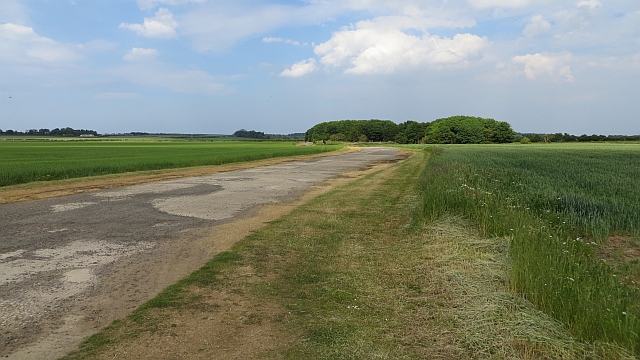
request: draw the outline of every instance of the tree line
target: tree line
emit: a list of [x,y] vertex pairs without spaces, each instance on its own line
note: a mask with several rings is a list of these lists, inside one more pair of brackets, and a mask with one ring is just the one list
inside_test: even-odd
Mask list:
[[39,129],[31,129],[23,131],[8,130],[4,131],[0,128],[0,135],[25,136],[62,136],[77,137],[83,135],[98,136],[97,131],[85,129],[75,129],[68,127],[63,128],[57,128],[50,130],[45,128]]
[[259,131],[241,129],[233,133],[233,137],[256,139],[270,140],[285,139],[300,139],[304,138],[305,134],[303,133],[294,133],[283,135],[285,134],[266,134],[263,132],[257,132]]
[[364,142],[368,141],[379,142],[394,142],[402,144],[430,143],[437,144],[510,143],[515,140],[515,133],[508,123],[492,119],[467,116],[454,116],[423,123],[414,121],[408,121],[398,124],[388,120],[345,120],[325,122],[316,125],[307,131],[305,135],[305,141],[335,141]]
[[408,121],[398,124],[388,120],[342,120],[319,123],[308,130],[305,135],[306,141],[388,142],[394,142],[402,144],[414,144],[418,143],[435,144],[472,144],[521,142],[525,143],[534,142],[585,142],[608,141],[640,141],[640,135],[627,136],[623,135],[571,135],[567,133],[543,134],[526,133],[522,134],[516,134],[509,123],[488,118],[465,116],[454,116],[427,122]]
[[597,134],[589,135],[585,134],[578,136],[565,133],[546,134],[528,133],[518,134],[515,140],[526,143],[527,142],[544,142],[548,143],[555,142],[588,142],[611,141],[640,141],[640,135],[633,135],[629,136],[623,135],[595,135]]

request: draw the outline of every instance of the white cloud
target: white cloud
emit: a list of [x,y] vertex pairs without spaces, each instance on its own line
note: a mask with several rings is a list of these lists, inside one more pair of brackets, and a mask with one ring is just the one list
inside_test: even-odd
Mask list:
[[336,7],[331,4],[323,2],[302,6],[293,6],[278,4],[256,4],[250,5],[243,2],[228,2],[221,1],[208,3],[200,7],[195,11],[191,11],[179,17],[181,28],[181,35],[189,36],[193,41],[193,45],[196,50],[201,52],[223,50],[240,40],[260,34],[266,34],[282,27],[300,25],[304,26],[317,25],[332,18],[343,11],[340,6]]
[[288,77],[300,77],[314,72],[318,70],[317,64],[315,59],[311,58],[310,59],[301,61],[296,63],[289,68],[284,70],[279,76]]
[[158,49],[146,48],[135,48],[135,47],[122,58],[125,60],[131,62],[145,61],[154,60],[159,54]]
[[535,54],[529,54],[521,56],[516,56],[512,58],[512,62],[515,64],[523,65],[523,72],[528,79],[533,80],[543,77],[549,77],[555,80],[562,80],[572,82],[574,78],[571,72],[570,63],[572,57],[570,53],[556,54],[544,54],[537,53]]
[[[336,22],[337,18],[353,14],[356,9],[362,14],[367,12],[375,16],[381,14],[387,16],[377,16],[374,21],[387,23],[402,28],[422,29],[442,27],[449,28],[459,28],[476,26],[476,22],[468,16],[468,9],[458,9],[453,6],[445,6],[432,0],[427,4],[420,0],[409,0],[401,2],[386,0],[305,0],[296,5],[290,5],[262,2],[238,1],[234,2],[216,1],[207,2],[201,6],[176,17],[180,23],[181,35],[190,37],[193,41],[193,46],[199,51],[214,51],[226,48],[241,40],[258,35],[264,36],[274,30],[292,26],[310,26]],[[290,40],[292,45],[296,40]]]
[[190,3],[203,3],[207,0],[138,0],[138,5],[141,9],[146,10],[152,9],[157,5],[161,4],[175,6]]
[[282,42],[283,40],[282,38],[278,37],[264,37],[263,40],[263,42],[267,43],[278,42]]
[[481,9],[486,8],[519,8],[527,6],[533,3],[539,2],[541,1],[529,0],[468,0],[468,2],[472,7]]
[[437,66],[453,65],[467,62],[487,46],[489,40],[470,34],[457,34],[452,39],[429,35],[426,31],[422,36],[410,35],[393,26],[373,21],[362,21],[357,24],[355,29],[347,29],[334,33],[330,40],[315,47],[314,51],[320,58],[320,62],[327,67],[348,67],[344,73],[364,74],[379,73],[392,73],[403,69],[426,65]]
[[552,25],[544,19],[542,15],[538,15],[532,17],[522,33],[527,37],[532,37],[543,34],[547,33],[552,29]]
[[156,38],[167,39],[176,38],[177,36],[175,29],[178,27],[178,23],[174,20],[173,15],[167,8],[160,8],[155,14],[154,18],[144,18],[143,24],[135,24],[121,23],[119,27],[122,28],[131,30],[137,33],[138,35],[151,38]]
[[305,43],[301,43],[298,41],[293,40],[289,39],[285,39],[278,37],[264,37],[262,41],[266,43],[281,42],[285,42],[285,43],[297,46],[306,46],[309,44]]
[[39,35],[30,27],[8,23],[6,24],[0,24],[0,60],[3,60],[14,63],[31,63],[35,62],[53,64],[57,64],[68,63],[83,58],[78,53],[75,46],[60,43],[48,38]]
[[591,9],[594,9],[598,7],[600,7],[603,5],[597,0],[581,0],[577,2],[576,6],[579,7],[587,7]]

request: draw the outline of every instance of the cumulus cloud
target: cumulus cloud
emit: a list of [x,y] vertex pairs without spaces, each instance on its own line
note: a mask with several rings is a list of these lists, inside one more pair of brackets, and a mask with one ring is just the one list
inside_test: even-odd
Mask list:
[[8,23],[6,24],[0,24],[0,60],[16,63],[25,63],[34,62],[54,64],[67,63],[83,58],[76,50],[76,46],[60,43],[49,38],[39,35],[30,27]]
[[160,8],[155,14],[154,18],[144,18],[143,24],[135,24],[121,23],[119,27],[122,28],[131,30],[141,36],[152,38],[169,39],[178,37],[175,30],[178,26],[178,23],[174,20],[173,15],[167,8]]
[[279,76],[288,77],[299,77],[307,75],[314,72],[318,70],[318,67],[315,59],[311,58],[310,59],[301,61],[296,63],[289,68],[284,70]]
[[146,48],[135,48],[135,47],[123,57],[123,59],[130,62],[134,62],[154,60],[159,54],[158,49]]
[[434,5],[433,1],[409,0],[401,2],[386,0],[306,0],[294,5],[288,5],[281,2],[277,3],[246,1],[227,2],[221,1],[209,1],[195,9],[186,12],[179,17],[181,36],[187,36],[193,40],[194,47],[199,51],[214,51],[226,48],[241,40],[259,35],[263,36],[278,29],[294,26],[308,26],[335,23],[338,18],[353,14],[355,10],[364,13],[388,15],[376,17],[376,21],[396,22],[399,27],[408,26],[421,29],[444,27],[449,28],[475,27],[476,22],[468,16],[468,10],[461,11],[453,6],[443,7],[440,3]]
[[345,73],[363,74],[382,73],[392,73],[403,69],[426,65],[431,66],[440,66],[453,65],[467,62],[487,46],[489,40],[470,34],[457,34],[452,39],[429,35],[426,31],[420,36],[405,33],[398,28],[369,21],[358,22],[355,29],[347,29],[334,33],[330,40],[315,47],[314,51],[320,58],[320,63],[328,67],[347,67]]
[[549,77],[555,80],[572,82],[574,78],[571,72],[570,63],[572,57],[570,53],[556,54],[543,54],[538,53],[534,54],[529,54],[521,56],[516,56],[512,58],[512,62],[518,65],[522,65],[524,74],[528,79],[533,80],[543,77]]
[[544,19],[542,15],[537,15],[532,17],[522,33],[527,37],[532,37],[543,34],[547,33],[552,29],[552,25]]
[[207,0],[138,0],[138,5],[141,9],[146,10],[152,9],[156,6],[161,4],[175,6],[190,3],[203,3]]

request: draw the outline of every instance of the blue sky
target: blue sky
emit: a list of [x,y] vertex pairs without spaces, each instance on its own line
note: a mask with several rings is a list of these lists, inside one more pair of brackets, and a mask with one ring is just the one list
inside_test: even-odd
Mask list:
[[303,132],[318,122],[343,119],[377,119],[428,121],[453,115],[474,115],[510,122],[516,131],[584,134],[640,134],[640,3],[636,0],[321,0],[224,0],[0,0],[0,129],[20,130],[69,126],[93,129],[103,133],[136,131],[228,134],[242,128],[274,133]]

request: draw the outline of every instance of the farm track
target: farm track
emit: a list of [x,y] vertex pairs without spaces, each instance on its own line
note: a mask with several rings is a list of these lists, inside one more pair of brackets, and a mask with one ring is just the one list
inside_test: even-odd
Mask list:
[[145,171],[97,176],[86,178],[74,178],[65,180],[43,181],[0,187],[0,204],[4,204],[27,201],[45,199],[75,194],[95,192],[113,188],[182,178],[208,175],[231,171],[240,170],[261,166],[266,166],[296,161],[313,159],[344,154],[359,151],[360,148],[350,147],[342,150],[311,155],[294,156],[273,158],[246,162],[232,163],[220,165]]
[[0,228],[0,315],[1,323],[0,355],[13,359],[55,359],[75,347],[83,339],[116,319],[123,317],[166,287],[200,267],[213,256],[267,223],[284,215],[301,204],[339,184],[347,182],[365,173],[373,164],[399,161],[405,156],[396,149],[366,148],[358,152],[304,160],[271,160],[209,168],[199,168],[140,174],[133,177],[109,176],[84,182],[75,180],[44,186],[20,186],[0,191]]

